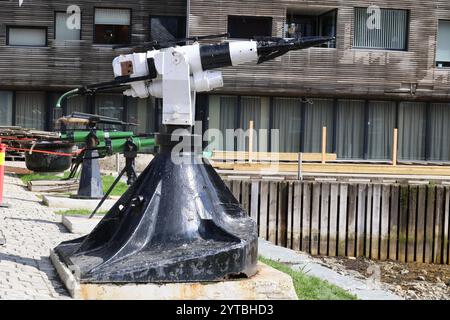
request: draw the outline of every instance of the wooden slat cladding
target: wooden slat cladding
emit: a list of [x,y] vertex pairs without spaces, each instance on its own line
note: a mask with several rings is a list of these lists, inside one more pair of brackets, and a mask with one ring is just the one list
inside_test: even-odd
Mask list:
[[[132,42],[145,41],[149,38],[149,15],[186,15],[186,0],[174,0],[164,1],[150,0],[128,1],[89,1],[85,0],[73,1],[58,1],[36,0],[30,1],[24,0],[22,7],[18,8],[18,1],[0,2],[0,88],[24,88],[62,89],[99,82],[113,80],[112,66],[111,65],[113,58],[121,52],[112,50],[111,46],[93,45],[94,13],[94,7],[121,8],[130,8],[132,12],[132,29],[131,34]],[[81,41],[54,41],[54,17],[55,11],[66,11],[67,7],[74,4],[78,5],[81,9],[82,18]],[[6,46],[6,28],[10,25],[48,27],[48,47],[42,48],[12,47]]]
[[259,236],[278,245],[307,252],[316,255],[365,257],[377,260],[395,260],[405,262],[414,262],[444,264],[450,264],[449,249],[450,187],[442,185],[410,185],[370,183],[344,183],[332,182],[243,180],[242,184],[246,188],[241,190],[239,180],[227,183],[238,199],[242,199],[244,194],[243,207],[247,209],[250,202],[252,207],[246,210],[259,225]]
[[[269,16],[273,17],[273,35],[281,37],[287,9],[320,6],[338,9],[337,34],[337,49],[313,48],[298,52],[292,52],[279,59],[262,65],[224,69],[226,87],[218,91],[224,93],[242,93],[279,95],[338,96],[352,96],[393,97],[405,99],[448,99],[450,95],[450,74],[448,70],[435,68],[437,19],[450,19],[450,4],[445,0],[433,1],[410,0],[406,1],[382,0],[372,2],[353,0],[296,1],[290,0],[264,1],[191,1],[189,21],[191,35],[201,35],[227,32],[227,15]],[[409,10],[409,26],[408,51],[396,51],[352,49],[354,26],[354,7],[366,7],[370,4],[377,5],[382,8],[405,9]],[[403,84],[418,83],[418,90],[415,95],[395,93]]]

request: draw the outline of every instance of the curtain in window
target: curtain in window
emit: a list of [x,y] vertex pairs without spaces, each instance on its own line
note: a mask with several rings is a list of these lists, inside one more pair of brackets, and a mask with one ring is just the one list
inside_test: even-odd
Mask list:
[[337,157],[343,159],[362,159],[364,156],[364,110],[365,102],[361,100],[338,100],[338,108],[336,129]]
[[325,125],[327,128],[327,152],[332,152],[333,124],[333,100],[329,99],[312,99],[313,104],[305,103],[305,117],[304,140],[304,152],[321,152],[322,138],[322,129]]
[[219,128],[223,136],[223,150],[230,151],[234,151],[235,146],[234,139],[230,140],[231,136],[228,140],[227,138],[226,130],[229,129],[236,130],[236,121],[235,123],[237,108],[238,98],[231,96],[220,96],[220,115]]
[[106,25],[130,25],[131,17],[131,12],[129,9],[99,8],[95,8],[95,24]]
[[0,91],[0,125],[3,126],[11,126],[12,124],[12,107],[13,93],[8,91]]
[[426,147],[425,143],[426,133],[426,103],[406,102],[401,102],[399,108],[399,142],[398,140],[399,148],[399,159],[404,160],[425,160],[426,156]]
[[[105,116],[114,118],[119,120],[123,120],[123,95],[117,94],[100,94],[95,96],[95,109],[97,114]],[[122,130],[122,126],[110,125],[103,125],[102,127],[106,129],[111,129]]]
[[150,133],[154,131],[155,116],[154,101],[152,98],[142,99],[128,97],[127,104],[127,122],[139,124],[137,127],[130,127],[134,132],[143,134],[144,133]]
[[10,27],[8,30],[8,45],[17,46],[46,46],[47,41],[46,36],[47,36],[47,32],[46,28],[21,28]]
[[377,16],[375,12],[368,12],[368,8],[355,8],[355,14],[354,47],[382,49],[401,50],[405,50],[406,48],[408,32],[408,10],[388,9],[381,9],[380,21],[378,21],[379,27],[374,24],[373,28],[369,28],[367,24],[369,20]]
[[387,160],[391,158],[392,152],[393,130],[394,130],[396,115],[396,106],[395,102],[387,101],[369,101],[368,146],[368,158],[372,160]]
[[[253,121],[253,126],[256,131],[254,134],[254,141],[253,150],[258,152],[258,139],[257,135],[261,126],[261,97],[241,97],[240,114],[240,123],[239,128],[243,130],[246,134],[249,129],[250,121]],[[248,151],[248,137],[244,136],[240,136],[238,139],[238,151]]]
[[72,16],[64,12],[57,12],[55,16],[55,39],[60,41],[65,40],[80,40],[80,29],[69,29],[67,26],[67,21],[70,16]]
[[430,147],[430,160],[441,161],[450,161],[450,103],[431,103],[430,118],[430,135],[431,135],[429,140],[431,144]]
[[45,93],[39,92],[16,92],[16,125],[28,129],[45,130],[46,104],[46,97]]
[[279,130],[279,152],[300,152],[300,142],[302,121],[301,102],[299,99],[291,98],[273,98],[272,129],[276,129]]
[[441,63],[444,62],[450,63],[450,21],[446,21],[440,20],[439,23],[438,31],[437,50],[437,55],[436,60],[439,64],[440,61]]

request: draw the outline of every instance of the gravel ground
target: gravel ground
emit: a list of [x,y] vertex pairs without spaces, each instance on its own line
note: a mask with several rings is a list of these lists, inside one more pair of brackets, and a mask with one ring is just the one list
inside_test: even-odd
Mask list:
[[320,257],[321,263],[342,274],[351,274],[362,279],[366,279],[375,283],[381,283],[396,294],[408,300],[450,300],[450,265],[433,265],[413,263],[404,263],[389,261],[374,261],[364,258],[359,258],[355,259],[349,258],[342,258]]

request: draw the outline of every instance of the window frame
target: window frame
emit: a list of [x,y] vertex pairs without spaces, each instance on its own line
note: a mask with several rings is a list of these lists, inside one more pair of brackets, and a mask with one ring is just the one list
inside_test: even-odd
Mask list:
[[83,19],[82,12],[80,12],[80,34],[79,39],[75,40],[57,40],[56,37],[56,17],[58,13],[63,13],[67,14],[67,12],[65,11],[56,10],[55,12],[54,10],[54,22],[53,26],[54,30],[53,40],[58,41],[81,41],[82,39],[83,24],[82,23]]
[[270,35],[267,37],[273,37],[273,31],[274,21],[274,17],[272,16],[257,16],[243,15],[229,14],[231,15],[227,15],[227,23],[226,25],[227,31],[230,35],[230,39],[235,40],[249,39],[250,38],[232,37],[229,31],[230,22],[230,18],[254,18],[267,20],[269,21],[270,19]]
[[118,44],[113,44],[97,43],[96,40],[96,26],[97,24],[95,23],[96,11],[98,9],[109,9],[124,10],[128,10],[130,13],[130,21],[128,35],[128,42],[123,44],[127,45],[132,43],[132,28],[133,22],[132,24],[133,18],[133,12],[132,8],[126,7],[106,7],[102,6],[100,7],[94,6],[93,10],[93,17],[92,24],[93,28],[92,41],[93,39],[92,44],[96,46],[107,46],[111,47],[116,45]]
[[[338,33],[337,34],[338,27],[339,7],[336,7],[320,14],[312,15],[297,14],[298,17],[306,18],[307,17],[314,17],[315,19],[315,29],[316,36],[321,36],[323,29],[322,31],[322,26],[320,22],[320,19],[327,15],[331,13],[334,13],[334,18],[335,22],[334,26],[335,30],[334,35],[335,38],[332,42],[331,40],[332,46],[326,45],[328,46],[321,45],[317,45],[313,47],[315,48],[330,49],[337,49],[337,45]],[[287,38],[287,30],[283,30],[283,36]],[[290,25],[286,22],[288,21],[288,17],[286,17],[285,25]],[[286,15],[288,15],[289,14],[287,10]]]
[[150,14],[149,16],[148,14],[148,32],[149,40],[152,41],[151,34],[152,31],[151,26],[151,19],[154,18],[183,18],[185,19],[184,24],[184,32],[185,36],[184,37],[186,38],[188,33],[187,26],[188,25],[187,16],[183,15],[163,15],[159,14],[155,15]]
[[[436,68],[440,70],[449,70],[450,68],[450,61],[439,61],[437,60],[438,48],[439,42],[438,44],[439,28],[439,24],[441,21],[450,23],[450,19],[437,19],[436,32],[436,45],[435,64],[435,68]],[[438,66],[438,62],[444,62],[449,65],[441,67]]]
[[[6,25],[6,43],[5,41],[6,46],[12,47],[16,47],[21,48],[19,47],[38,48],[44,48],[48,47],[48,42],[49,44],[48,37],[48,27],[46,26],[36,26],[16,25]],[[45,45],[24,45],[10,44],[10,29],[38,29],[45,30]]]
[[356,9],[366,9],[366,10],[370,7],[365,7],[355,6],[353,12],[353,26],[352,31],[353,29],[352,44],[352,49],[357,50],[363,50],[384,51],[407,52],[409,51],[410,38],[411,18],[411,11],[410,9],[398,8],[379,8],[382,10],[394,10],[405,11],[406,13],[406,26],[405,33],[406,31],[405,42],[405,48],[403,49],[376,48],[370,47],[363,47],[355,46],[355,28],[356,18],[355,20],[356,13]]

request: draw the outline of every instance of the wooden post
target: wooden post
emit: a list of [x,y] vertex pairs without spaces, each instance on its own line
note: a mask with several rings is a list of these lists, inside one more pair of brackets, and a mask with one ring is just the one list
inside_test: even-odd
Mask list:
[[326,162],[326,155],[327,137],[327,127],[323,127],[322,132],[322,164],[325,164]]
[[301,151],[298,155],[298,180],[302,181],[303,179],[302,167],[303,159],[303,154]]
[[253,154],[254,134],[253,136],[254,123],[252,119],[249,123],[249,131],[250,129],[249,136],[249,163],[252,163],[253,161]]
[[397,166],[398,148],[398,129],[396,128],[394,129],[393,146],[393,155],[392,164],[393,166]]

